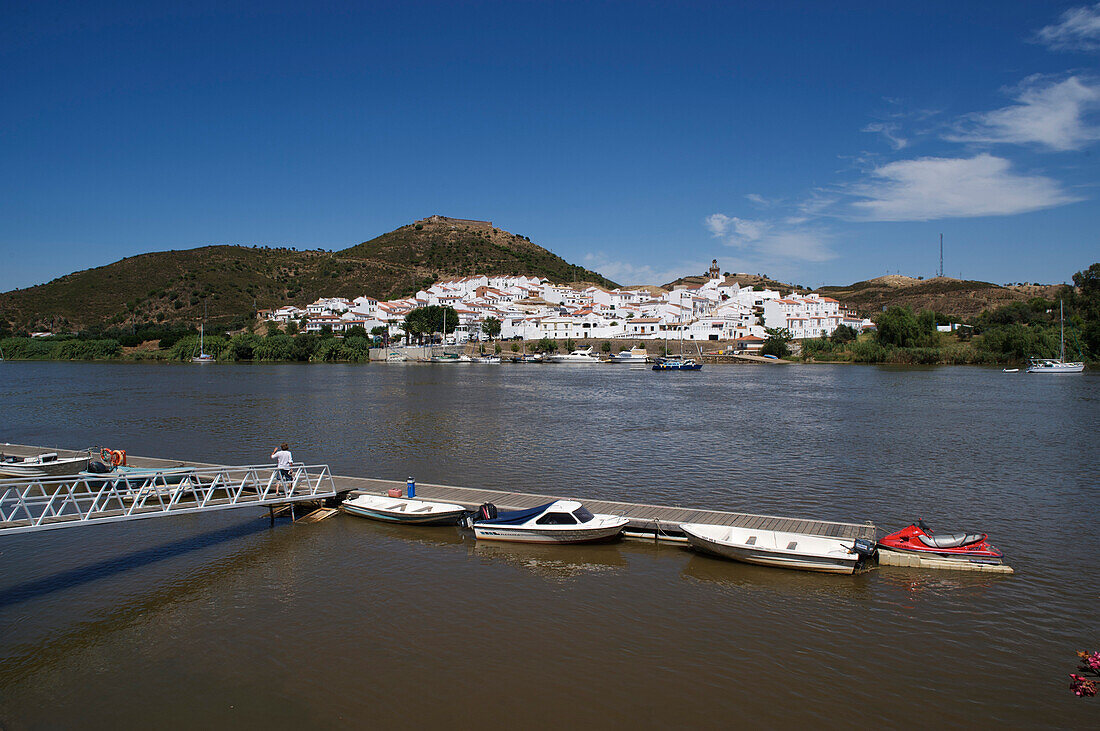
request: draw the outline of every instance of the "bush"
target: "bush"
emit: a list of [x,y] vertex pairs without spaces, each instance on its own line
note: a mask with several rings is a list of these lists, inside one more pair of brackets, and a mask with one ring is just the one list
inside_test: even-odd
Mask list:
[[855,341],[848,347],[855,362],[874,363],[880,363],[886,361],[889,354],[889,350],[877,342],[872,340],[866,341]]
[[543,353],[555,353],[558,349],[558,343],[554,340],[547,338],[542,338],[536,343],[535,348],[536,352]]
[[828,358],[834,354],[836,350],[835,344],[824,338],[818,338],[814,339],[806,339],[802,341],[802,356],[805,358]]
[[254,359],[265,361],[289,361],[295,359],[294,339],[288,335],[280,334],[264,338],[257,343],[254,350]]
[[234,336],[229,342],[227,356],[233,360],[238,361],[252,360],[254,357],[254,352],[260,340],[254,335],[250,333],[243,333]]

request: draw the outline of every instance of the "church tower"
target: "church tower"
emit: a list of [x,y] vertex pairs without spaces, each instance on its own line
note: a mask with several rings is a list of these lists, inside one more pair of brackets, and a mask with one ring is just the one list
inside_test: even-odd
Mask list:
[[709,271],[709,278],[713,280],[721,279],[720,269],[718,263],[716,259],[713,259]]

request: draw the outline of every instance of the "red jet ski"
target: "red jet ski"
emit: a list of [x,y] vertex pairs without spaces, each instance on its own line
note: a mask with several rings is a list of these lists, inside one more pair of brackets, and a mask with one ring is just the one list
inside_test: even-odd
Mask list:
[[1003,552],[987,542],[987,535],[980,533],[948,533],[936,534],[919,518],[917,523],[901,530],[886,536],[878,542],[880,548],[941,558],[963,560],[974,563],[1001,564],[1003,560]]

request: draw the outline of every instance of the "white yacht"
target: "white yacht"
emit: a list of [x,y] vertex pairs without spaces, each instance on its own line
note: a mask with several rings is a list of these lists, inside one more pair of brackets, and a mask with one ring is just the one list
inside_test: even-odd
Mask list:
[[616,363],[647,363],[649,359],[648,353],[645,347],[634,347],[629,350],[625,350],[611,356],[610,361]]
[[592,347],[575,350],[568,354],[564,355],[555,353],[546,356],[545,361],[553,363],[601,363],[599,356],[594,353]]

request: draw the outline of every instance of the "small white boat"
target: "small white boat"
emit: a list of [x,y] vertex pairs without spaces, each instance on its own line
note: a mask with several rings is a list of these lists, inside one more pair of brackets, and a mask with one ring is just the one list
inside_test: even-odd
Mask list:
[[852,574],[864,557],[874,551],[874,545],[869,543],[857,549],[857,541],[814,536],[803,534],[705,524],[681,524],[680,528],[687,537],[690,544],[696,549],[733,560],[762,565],[822,572]]
[[191,362],[196,363],[212,363],[216,361],[215,356],[205,353],[204,348],[204,333],[205,311],[205,305],[204,308],[204,320],[202,324],[200,324],[200,343],[199,354],[191,358]]
[[408,360],[406,356],[399,352],[395,351],[391,351],[387,354],[386,361],[389,362],[405,362]]
[[551,354],[545,357],[545,361],[553,363],[601,363],[599,356],[593,353],[593,347],[575,350],[568,354]]
[[497,355],[485,355],[481,356],[476,356],[472,358],[472,362],[476,363],[495,364],[500,364],[502,361],[501,357]]
[[618,536],[630,520],[624,517],[605,514],[593,514],[577,501],[560,500],[526,510],[498,513],[495,518],[475,519],[472,526],[477,539],[530,543],[570,544],[608,539]]
[[431,356],[430,361],[432,363],[468,363],[473,362],[470,356],[444,353],[445,354]]
[[386,522],[425,525],[455,525],[466,511],[462,506],[446,503],[425,501],[409,498],[395,498],[370,494],[347,499],[340,505],[346,512],[362,517]]
[[1019,372],[1019,368],[1006,368],[1001,371],[1004,373],[1015,373]]
[[647,363],[649,360],[647,349],[643,347],[635,347],[627,351],[625,350],[611,356],[610,361],[616,363]]
[[55,452],[38,454],[33,457],[0,456],[0,478],[39,478],[43,477],[76,475],[87,468],[90,460],[89,456],[62,458]]

